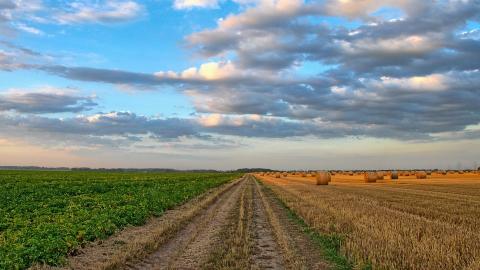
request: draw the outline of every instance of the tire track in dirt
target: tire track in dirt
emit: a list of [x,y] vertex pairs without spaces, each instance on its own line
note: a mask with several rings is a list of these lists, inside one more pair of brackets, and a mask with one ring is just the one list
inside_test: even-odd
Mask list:
[[253,190],[253,209],[254,217],[253,228],[253,233],[255,241],[255,246],[253,258],[253,269],[285,269],[285,264],[282,252],[276,240],[273,228],[267,216],[267,212],[261,196],[262,196],[252,176],[247,176],[248,178],[249,184]]
[[219,241],[218,236],[221,229],[227,221],[227,217],[238,201],[241,192],[245,187],[246,180],[242,180],[242,182],[230,190],[219,196],[216,202],[211,205],[200,214],[194,218],[172,238],[158,249],[140,262],[133,262],[126,265],[125,269],[145,270],[150,269],[198,269],[207,259],[209,254],[215,243]]
[[309,238],[303,231],[299,224],[297,224],[290,219],[285,208],[280,203],[272,191],[267,189],[255,181],[256,190],[260,196],[267,215],[267,217],[272,228],[277,242],[281,248],[284,257],[285,263],[287,269],[314,269],[323,270],[332,268],[323,258],[322,252],[319,247],[313,244]]
[[260,185],[253,176],[247,175],[247,188],[242,194],[238,209],[229,218],[228,226],[220,233],[225,239],[213,252],[208,263],[204,269],[321,269],[328,269],[332,268],[322,258],[321,252],[302,231],[301,227],[290,219],[285,209],[279,202],[272,192]]

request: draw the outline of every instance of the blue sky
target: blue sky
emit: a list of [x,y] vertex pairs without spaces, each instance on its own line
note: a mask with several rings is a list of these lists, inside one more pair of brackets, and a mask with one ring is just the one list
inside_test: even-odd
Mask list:
[[334,168],[400,168],[473,167],[480,159],[475,147],[480,145],[480,98],[478,86],[480,81],[480,4],[476,1],[458,1],[450,0],[417,2],[412,0],[359,1],[245,0],[107,0],[45,1],[0,0],[0,165],[209,168],[222,169],[263,166],[281,169]]

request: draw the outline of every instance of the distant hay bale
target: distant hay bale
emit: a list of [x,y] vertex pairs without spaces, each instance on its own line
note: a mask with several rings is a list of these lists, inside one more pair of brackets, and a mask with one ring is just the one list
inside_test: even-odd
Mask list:
[[302,172],[300,175],[302,176],[300,177],[306,177],[307,176],[306,173]]
[[316,176],[316,184],[319,185],[328,185],[328,184],[331,180],[331,176],[329,172],[325,171],[321,171],[323,172],[318,172]]
[[283,173],[283,177],[287,177],[288,175],[288,173]]
[[280,173],[276,173],[275,176],[275,178],[280,178],[280,176],[281,178]]
[[364,179],[366,183],[375,183],[377,179],[377,174],[374,172],[365,172],[364,175]]
[[398,172],[396,171],[392,171],[390,175],[391,179],[393,180],[394,179],[398,179],[399,177]]
[[431,175],[433,173],[430,171],[426,171],[427,175]]
[[381,172],[376,172],[377,176],[377,180],[383,180],[384,178],[384,172],[383,172],[379,171]]
[[416,174],[415,173],[417,179],[426,179],[427,177],[427,173],[424,171],[417,171]]

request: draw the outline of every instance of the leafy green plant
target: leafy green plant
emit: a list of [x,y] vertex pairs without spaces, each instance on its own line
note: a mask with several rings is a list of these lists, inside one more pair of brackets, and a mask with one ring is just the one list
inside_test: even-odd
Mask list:
[[0,269],[24,269],[35,263],[54,265],[64,264],[66,256],[90,241],[107,237],[126,226],[143,224],[148,217],[161,215],[165,211],[174,207],[204,192],[239,176],[233,173],[153,173],[87,172],[15,171],[0,171]]

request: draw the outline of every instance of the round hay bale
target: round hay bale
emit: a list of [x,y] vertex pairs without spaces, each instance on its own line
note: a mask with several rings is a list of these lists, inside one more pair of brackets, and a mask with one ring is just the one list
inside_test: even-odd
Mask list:
[[281,178],[280,173],[276,173],[278,174],[275,174],[275,178],[280,178],[280,176]]
[[398,172],[396,171],[392,171],[390,175],[390,176],[392,180],[400,178],[399,177]]
[[283,177],[287,177],[289,175],[287,173],[283,173]]
[[384,172],[376,172],[377,178],[377,180],[383,180],[384,178]]
[[302,172],[301,175],[301,177],[306,177],[307,176],[306,173]]
[[416,174],[416,178],[419,179],[427,179],[427,173],[424,171],[417,171]]
[[319,185],[328,185],[328,184],[331,180],[331,176],[329,172],[325,171],[323,172],[318,172],[316,176],[316,184]]
[[365,172],[364,175],[364,179],[366,183],[375,183],[377,179],[377,174],[374,172]]

